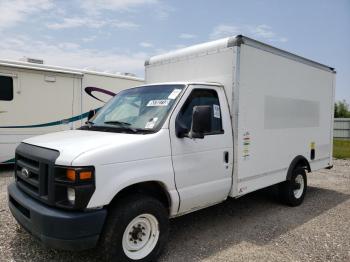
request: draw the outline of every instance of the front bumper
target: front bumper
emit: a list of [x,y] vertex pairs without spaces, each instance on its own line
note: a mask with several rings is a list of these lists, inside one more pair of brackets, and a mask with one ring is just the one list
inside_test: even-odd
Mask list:
[[9,208],[18,223],[33,235],[41,240],[44,245],[52,248],[68,250],[82,250],[95,247],[103,228],[107,213],[105,209],[90,212],[74,211],[66,211],[50,207],[31,198],[20,190],[14,182],[8,186],[9,202]]

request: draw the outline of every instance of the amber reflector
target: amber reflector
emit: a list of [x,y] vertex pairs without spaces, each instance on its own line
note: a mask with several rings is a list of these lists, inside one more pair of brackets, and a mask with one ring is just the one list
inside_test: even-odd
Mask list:
[[84,180],[91,179],[92,177],[92,172],[90,171],[82,171],[81,173],[80,171],[79,177],[80,175],[80,180]]

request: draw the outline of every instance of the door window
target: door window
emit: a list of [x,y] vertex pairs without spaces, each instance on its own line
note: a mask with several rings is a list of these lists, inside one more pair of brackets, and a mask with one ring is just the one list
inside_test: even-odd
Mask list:
[[211,89],[194,89],[183,106],[177,117],[176,122],[180,126],[188,131],[190,131],[192,119],[193,106],[197,106],[205,105],[211,107],[211,129],[206,135],[223,133],[221,115],[220,105],[218,96],[216,91]]
[[0,100],[9,101],[13,100],[13,81],[12,77],[2,76],[0,76]]

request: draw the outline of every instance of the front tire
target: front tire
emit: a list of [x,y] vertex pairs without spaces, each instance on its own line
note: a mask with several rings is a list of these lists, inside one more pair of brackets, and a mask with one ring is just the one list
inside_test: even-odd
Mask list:
[[168,214],[166,209],[161,202],[151,197],[137,194],[129,197],[124,198],[112,207],[107,219],[100,241],[100,251],[105,261],[156,261],[168,239],[168,233],[169,227]]
[[304,200],[307,188],[307,179],[305,169],[301,168],[297,168],[293,170],[290,180],[288,180],[280,184],[279,189],[279,194],[281,199],[283,203],[293,207],[295,206],[299,206],[303,201]]

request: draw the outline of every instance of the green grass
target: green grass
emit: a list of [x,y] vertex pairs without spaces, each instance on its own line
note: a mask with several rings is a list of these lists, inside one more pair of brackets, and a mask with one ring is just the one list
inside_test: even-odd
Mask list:
[[333,144],[333,157],[341,159],[350,159],[350,140],[348,140],[334,139]]

